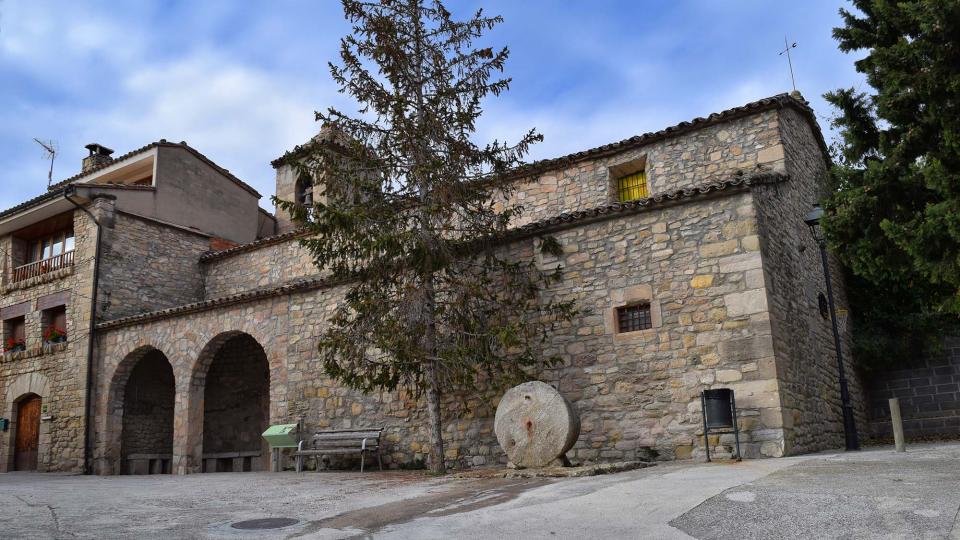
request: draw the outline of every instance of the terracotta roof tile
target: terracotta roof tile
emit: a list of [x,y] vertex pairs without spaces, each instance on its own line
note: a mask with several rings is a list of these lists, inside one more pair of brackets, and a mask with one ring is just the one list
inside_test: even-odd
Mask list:
[[63,194],[65,188],[57,188],[23,202],[17,205],[0,212],[0,219],[4,218],[8,216],[33,207],[48,201],[54,199]]
[[57,189],[86,177],[94,173],[120,162],[158,147],[181,148],[186,150],[205,163],[222,174],[242,188],[257,197],[262,199],[262,195],[258,193],[255,189],[238,178],[228,170],[218,165],[209,158],[183,141],[177,143],[173,143],[162,139],[159,141],[151,143],[122,155],[110,161],[65,179],[50,187],[53,189]]
[[309,232],[304,228],[301,227],[288,232],[259,239],[249,243],[243,244],[227,249],[207,252],[201,255],[200,261],[204,263],[210,262],[242,253],[255,250],[264,247],[284,242],[284,241],[301,236],[306,236]]

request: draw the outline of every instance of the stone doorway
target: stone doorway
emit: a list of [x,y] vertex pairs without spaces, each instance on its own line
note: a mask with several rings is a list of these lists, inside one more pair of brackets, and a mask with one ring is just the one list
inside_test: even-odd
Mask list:
[[14,471],[37,471],[38,463],[39,436],[41,416],[41,397],[35,394],[30,394],[17,401],[17,418],[15,428],[14,459]]
[[203,403],[202,472],[238,472],[266,470],[269,462],[269,450],[261,436],[269,424],[270,384],[270,372],[267,357],[261,345],[250,335],[241,333],[228,337],[212,356],[205,378]]
[[132,370],[124,388],[121,445],[121,474],[167,474],[171,472],[175,410],[175,381],[173,369],[165,355],[160,350],[152,349],[137,362]]

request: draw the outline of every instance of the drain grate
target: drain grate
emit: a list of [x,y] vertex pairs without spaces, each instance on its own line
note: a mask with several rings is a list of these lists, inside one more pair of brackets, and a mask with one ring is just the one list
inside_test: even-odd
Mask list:
[[257,519],[242,521],[231,524],[231,528],[245,530],[260,530],[277,529],[297,524],[299,520],[291,518],[263,518]]

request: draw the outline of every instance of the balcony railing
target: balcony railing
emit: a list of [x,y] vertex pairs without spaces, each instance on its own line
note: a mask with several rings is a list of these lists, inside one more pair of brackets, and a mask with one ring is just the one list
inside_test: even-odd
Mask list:
[[13,277],[12,281],[15,283],[46,274],[53,271],[72,266],[74,263],[74,251],[72,250],[60,255],[34,262],[18,267],[13,270]]

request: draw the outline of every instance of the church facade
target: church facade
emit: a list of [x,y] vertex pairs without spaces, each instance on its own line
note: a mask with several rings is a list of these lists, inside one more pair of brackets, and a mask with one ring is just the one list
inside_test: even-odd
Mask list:
[[[185,143],[161,141],[114,159],[107,148],[93,144],[83,172],[53,187],[48,193],[1,213],[3,354],[0,360],[0,416],[10,422],[0,438],[0,470],[90,471],[102,474],[237,471],[268,469],[268,450],[259,435],[269,424],[303,422],[307,429],[384,427],[386,466],[409,466],[427,458],[426,409],[410,391],[361,394],[325,377],[314,343],[348,285],[320,275],[299,243],[305,233],[282,214],[271,216],[258,208],[259,193]],[[530,165],[512,195],[526,208],[510,248],[536,259],[543,268],[562,268],[564,280],[544,292],[553,298],[576,300],[581,313],[550,335],[545,353],[559,355],[564,363],[537,375],[570,399],[582,418],[581,436],[568,457],[579,462],[630,460],[654,454],[661,460],[701,456],[706,443],[719,452],[730,451],[730,436],[704,438],[699,392],[712,388],[735,389],[744,457],[776,457],[842,446],[843,430],[831,328],[817,301],[825,286],[819,254],[802,218],[820,197],[828,166],[826,147],[811,109],[800,96],[783,94],[611,144]],[[496,398],[464,397],[466,408],[450,405],[444,427],[447,461],[458,469],[506,462],[492,431]],[[275,161],[277,197],[310,204],[310,187],[296,180],[293,151]],[[562,257],[534,256],[537,240],[548,233],[561,242]],[[862,390],[855,375],[850,384],[862,426]],[[835,282],[839,304],[845,304],[842,282]]]

